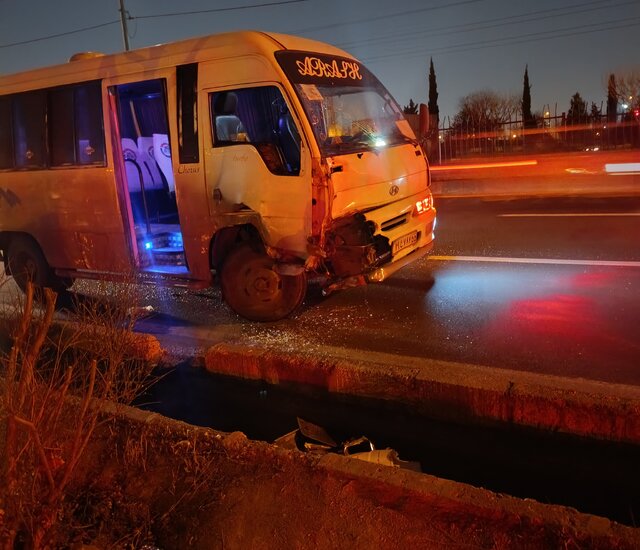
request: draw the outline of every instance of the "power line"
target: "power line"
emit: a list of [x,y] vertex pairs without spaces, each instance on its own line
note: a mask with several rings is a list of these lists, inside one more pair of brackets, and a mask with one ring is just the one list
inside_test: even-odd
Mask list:
[[[396,52],[392,54],[367,58],[361,60],[369,63],[373,61],[378,61],[389,58],[394,58],[400,56],[404,58],[409,58],[426,55],[428,53],[438,53],[442,54],[457,53],[473,50],[504,46],[523,43],[548,40],[623,28],[635,27],[640,25],[640,18],[636,17],[631,19],[627,18],[615,20],[594,24],[571,27],[549,31],[545,31],[517,36],[513,36],[490,40],[486,40],[464,43],[441,48],[430,49],[419,52],[412,50],[405,50]],[[581,30],[587,27],[593,27],[598,25],[611,25],[589,30]],[[552,34],[560,32],[560,34]]]
[[200,14],[219,12],[231,11],[273,6],[306,2],[309,0],[282,0],[274,2],[254,4],[250,5],[231,7],[192,11],[177,12],[169,13],[145,15],[132,17],[132,19],[145,19],[169,17]]
[[0,49],[6,48],[33,43],[75,34],[88,31],[93,30],[120,23],[120,19],[112,21],[87,27],[61,33],[46,36],[12,43],[8,44],[0,45]]
[[411,10],[395,13],[387,14],[369,18],[363,18],[346,22],[336,23],[300,29],[293,31],[295,34],[311,33],[327,29],[333,29],[337,27],[357,25],[374,21],[382,20],[420,13],[475,3],[487,1],[485,0],[464,0],[456,2],[451,2],[447,4]]
[[[518,39],[527,36],[540,35],[546,33],[532,33],[529,35],[523,35],[523,37],[511,37],[487,41],[478,47],[461,47],[466,45],[459,45],[448,48],[441,48],[434,51],[445,54],[448,53],[455,53],[478,49],[531,42],[548,40],[605,31],[617,29],[634,27],[640,25],[640,18],[633,18],[631,19],[624,19],[603,23],[611,25],[589,30],[575,30],[575,32],[564,32],[560,34],[548,36],[542,36],[538,38],[532,38]],[[498,42],[498,40],[509,40],[503,44],[491,44],[494,42]],[[573,27],[570,29],[582,29],[586,26],[594,26],[592,25],[583,25],[585,26]],[[570,30],[568,29],[558,29],[561,30]]]
[[[367,44],[392,44],[410,36],[422,36],[427,35],[431,37],[450,35],[515,25],[558,17],[571,16],[600,10],[620,7],[631,4],[635,4],[638,0],[628,0],[613,4],[609,1],[596,0],[562,7],[543,10],[538,10],[510,16],[482,20],[474,22],[435,28],[426,29],[410,32],[394,33],[369,39],[336,44],[336,46],[347,49],[356,49]],[[595,4],[604,4],[594,7],[587,7]],[[585,8],[577,10],[574,8]]]
[[[172,13],[140,16],[133,17],[127,14],[126,19],[130,20],[155,18],[176,16],[229,11],[239,10],[289,4],[306,2],[309,0],[283,0],[274,2],[263,3],[234,7],[220,8],[205,10]],[[39,42],[89,31],[94,30],[116,24],[122,24],[122,19],[111,21],[95,25],[84,27],[73,30],[31,39],[0,45],[0,49],[2,49]]]

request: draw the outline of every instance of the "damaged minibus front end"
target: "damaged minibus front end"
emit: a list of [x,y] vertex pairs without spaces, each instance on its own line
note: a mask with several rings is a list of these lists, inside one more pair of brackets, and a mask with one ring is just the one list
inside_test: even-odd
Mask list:
[[321,159],[313,164],[313,231],[309,241],[307,267],[324,273],[327,277],[324,293],[369,282],[381,282],[405,265],[425,255],[433,246],[436,213],[431,193],[427,158],[397,103],[377,79],[357,61],[351,58],[292,51],[276,52],[276,58],[293,85],[318,147]]

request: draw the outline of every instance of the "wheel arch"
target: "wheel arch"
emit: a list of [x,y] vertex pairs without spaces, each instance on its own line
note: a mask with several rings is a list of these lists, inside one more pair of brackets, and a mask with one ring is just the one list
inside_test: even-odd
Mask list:
[[246,223],[225,227],[217,231],[211,239],[209,252],[210,264],[213,269],[219,269],[228,255],[231,249],[243,243],[252,243],[256,246],[264,246],[264,240],[259,229],[254,225],[250,223]]
[[11,275],[9,260],[9,253],[12,243],[18,240],[22,239],[26,241],[29,241],[35,245],[42,254],[45,260],[49,263],[44,250],[36,238],[31,234],[27,232],[15,231],[2,231],[0,234],[0,248],[3,252],[2,258],[4,263],[5,271],[6,275]]

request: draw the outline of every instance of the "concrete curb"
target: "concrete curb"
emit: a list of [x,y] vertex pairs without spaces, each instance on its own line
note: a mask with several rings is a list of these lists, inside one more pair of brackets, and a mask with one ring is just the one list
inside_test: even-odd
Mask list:
[[[88,333],[87,338],[104,337],[113,337],[115,331],[119,332],[122,337],[126,339],[124,352],[126,356],[139,361],[152,364],[157,364],[166,354],[156,336],[146,333],[138,332],[134,332],[124,329],[106,328],[97,326],[93,326],[91,332]],[[52,332],[59,337],[65,333],[78,334],[87,334],[86,328],[76,322],[55,320],[51,327]],[[82,338],[74,343],[74,345],[91,349],[91,344],[83,344]]]
[[[279,509],[267,531],[249,535],[261,541],[261,548],[277,548],[274,533],[299,540],[311,535],[299,532],[300,525],[311,532],[321,526],[325,548],[341,548],[345,538],[355,540],[373,530],[380,539],[387,541],[386,548],[428,547],[445,548],[465,546],[471,542],[480,547],[508,547],[515,543],[522,548],[566,547],[572,544],[593,548],[637,548],[640,543],[640,530],[618,524],[607,519],[579,512],[571,508],[512,497],[431,476],[374,464],[334,454],[316,455],[280,449],[275,446],[249,440],[240,433],[227,434],[210,429],[193,426],[158,415],[123,406],[115,406],[109,411],[122,423],[131,423],[159,433],[173,448],[184,447],[184,453],[193,453],[196,448],[206,454],[221,448],[219,469],[226,461],[240,465],[243,477],[234,479],[231,487],[224,490],[224,508],[230,510],[228,515],[197,518],[209,530],[247,535],[246,516],[272,514],[254,506],[258,503]],[[236,493],[232,487],[247,487],[253,492],[271,495],[269,502],[248,502],[246,493]],[[340,513],[348,510],[350,519],[356,509],[360,515],[360,521],[344,524],[345,518]],[[159,456],[150,459],[164,464],[170,457]],[[287,490],[272,490],[283,482],[288,483]],[[303,501],[310,492],[316,496],[313,502]],[[434,542],[434,535],[444,535],[444,541]],[[177,475],[173,468],[168,468],[166,476]],[[146,498],[155,498],[152,491]],[[179,452],[174,458],[180,462]]]
[[514,425],[612,441],[640,444],[640,388],[479,366],[369,352],[358,354],[331,347],[323,357],[270,348],[257,348],[249,345],[222,343],[209,348],[205,355],[205,366],[208,371],[219,374],[264,381],[274,384],[290,383],[310,386],[341,394],[392,401],[435,419],[465,423]]
[[[130,332],[123,329],[121,332],[126,339],[125,355],[130,358],[150,364],[158,364],[167,354],[157,337],[148,333]],[[63,322],[56,319],[51,326],[49,336],[51,338],[61,338],[66,332],[73,333],[78,333],[83,329],[77,323]],[[8,353],[12,345],[12,340],[9,334],[5,331],[5,327],[0,327],[0,352]],[[87,350],[91,349],[91,344],[84,345],[81,341],[77,341],[73,344]],[[96,328],[95,331],[98,334],[104,333],[106,338],[111,334],[109,330]]]

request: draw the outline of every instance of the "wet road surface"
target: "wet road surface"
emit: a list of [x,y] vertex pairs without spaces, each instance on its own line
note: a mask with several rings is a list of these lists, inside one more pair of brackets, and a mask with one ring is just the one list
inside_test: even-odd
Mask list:
[[[141,287],[141,305],[152,305],[155,312],[139,322],[137,330],[151,332],[180,353],[191,354],[217,342],[241,339],[257,345],[272,344],[292,350],[322,351],[325,346],[382,352],[620,383],[640,385],[640,198],[620,199],[546,199],[489,201],[477,199],[439,199],[438,208],[437,244],[432,256],[408,266],[382,284],[350,289],[322,298],[319,287],[311,285],[303,307],[290,318],[274,323],[250,323],[238,317],[222,303],[219,288],[196,292],[172,288]],[[77,281],[72,290],[77,293],[95,293],[102,284]]]
[[217,288],[196,293],[172,289],[145,290],[147,301],[157,312],[140,323],[140,330],[191,338],[194,346],[238,338],[261,344],[277,343],[294,351],[302,347],[321,350],[324,345],[375,351],[630,384],[640,384],[640,201],[635,199],[543,199],[508,201],[484,201],[476,199],[447,199],[438,201],[437,245],[432,257],[410,265],[382,284],[350,289],[322,298],[318,287],[311,287],[303,307],[291,319],[263,324],[245,322],[223,305]]

